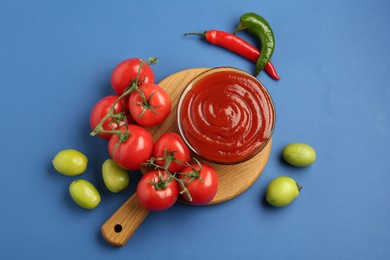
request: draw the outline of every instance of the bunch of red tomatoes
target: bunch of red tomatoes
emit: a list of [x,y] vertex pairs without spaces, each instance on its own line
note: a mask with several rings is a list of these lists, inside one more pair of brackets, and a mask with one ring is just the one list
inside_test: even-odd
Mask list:
[[137,186],[137,197],[140,203],[149,210],[158,211],[168,209],[181,197],[191,204],[200,205],[209,203],[216,195],[218,184],[218,176],[213,168],[209,165],[192,158],[191,152],[180,135],[174,132],[168,132],[163,134],[154,142],[152,135],[147,128],[161,124],[170,113],[172,104],[168,93],[154,82],[154,72],[150,66],[158,61],[154,58],[144,60],[137,58],[132,58],[123,61],[114,68],[111,78],[111,85],[116,94],[104,97],[92,109],[90,116],[91,135],[100,137],[108,140],[108,150],[111,158],[117,165],[127,170],[137,170],[147,166],[151,171],[143,175]]

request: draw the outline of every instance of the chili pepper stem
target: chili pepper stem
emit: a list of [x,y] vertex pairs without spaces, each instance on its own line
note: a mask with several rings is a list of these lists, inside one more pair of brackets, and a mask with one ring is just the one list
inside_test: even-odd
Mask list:
[[244,24],[240,23],[238,25],[233,32],[233,36],[234,35],[238,32],[242,30],[244,30],[248,27]]
[[184,36],[192,35],[199,36],[204,38],[206,36],[206,32],[201,33],[197,33],[192,32],[188,33],[185,33]]

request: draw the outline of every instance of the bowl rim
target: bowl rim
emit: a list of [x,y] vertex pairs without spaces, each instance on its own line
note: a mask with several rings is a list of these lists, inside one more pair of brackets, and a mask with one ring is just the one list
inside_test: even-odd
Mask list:
[[[177,107],[176,117],[177,121],[178,131],[180,135],[186,144],[193,153],[202,159],[208,162],[217,164],[228,165],[232,165],[240,163],[249,160],[264,150],[264,149],[272,138],[275,129],[276,123],[276,109],[271,95],[265,85],[261,81],[251,74],[241,69],[235,67],[229,66],[219,66],[217,67],[210,68],[203,71],[191,79],[186,85],[184,89],[181,93],[178,100]],[[199,153],[188,140],[184,132],[181,122],[181,108],[185,98],[188,93],[193,87],[195,83],[202,79],[205,76],[215,73],[224,71],[228,71],[237,72],[242,74],[250,78],[258,83],[261,87],[263,94],[266,96],[272,110],[272,117],[273,119],[269,134],[264,142],[256,149],[249,155],[245,157],[238,160],[233,161],[229,162],[223,162],[206,157],[200,154]]]

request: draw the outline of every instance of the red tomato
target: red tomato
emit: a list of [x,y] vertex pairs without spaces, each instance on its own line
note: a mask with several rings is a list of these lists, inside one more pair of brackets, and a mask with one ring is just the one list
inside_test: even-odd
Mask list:
[[201,205],[208,204],[215,196],[217,192],[218,184],[218,176],[215,170],[210,166],[201,162],[202,168],[199,172],[200,166],[196,163],[192,164],[181,171],[183,173],[187,173],[187,175],[181,173],[179,176],[184,182],[192,198],[192,202],[184,192],[183,194],[183,198],[193,205]]
[[[141,59],[137,58],[132,58],[123,61],[115,67],[111,76],[111,85],[114,90],[118,95],[122,95],[126,88],[128,88],[136,79],[139,71]],[[141,85],[143,83],[154,83],[154,74],[151,67],[148,63],[144,62],[142,66],[138,80],[138,85]]]
[[[169,154],[173,154],[174,159],[178,161],[183,162],[182,164],[173,161],[169,164],[168,171],[172,173],[182,170],[185,166],[185,162],[190,162],[191,158],[191,153],[189,149],[180,135],[176,133],[172,132],[167,132],[159,137],[154,146],[153,153],[153,158],[164,158],[166,150]],[[155,163],[160,166],[164,166],[166,162],[165,158],[164,160],[156,160]]]
[[[111,95],[112,96],[107,96],[98,101],[98,102],[93,108],[90,114],[90,126],[93,131],[96,127],[109,111],[119,96]],[[103,130],[109,131],[118,128],[118,124],[110,117],[102,124]],[[121,113],[127,109],[127,105],[123,99],[115,105],[115,109],[116,113]],[[99,133],[98,136],[105,139],[109,139],[112,135],[107,133]],[[120,125],[124,125],[121,122]]]
[[144,207],[152,211],[158,211],[165,210],[169,208],[174,205],[178,198],[179,194],[179,185],[175,179],[169,179],[170,175],[166,173],[157,171],[153,171],[144,175],[141,179],[138,184],[136,193],[139,201]]
[[[146,126],[154,126],[159,124],[163,122],[169,114],[171,109],[171,101],[169,96],[167,92],[159,86],[155,84],[151,83],[145,83],[140,86],[139,90],[132,93],[129,99],[129,109],[131,114],[133,118],[139,125]],[[142,94],[144,95],[145,99],[142,98]]]
[[[145,129],[139,126],[135,125],[128,125],[128,129],[130,134],[127,140],[123,142],[118,145],[120,137],[114,134],[109,140],[108,147],[109,153],[112,159],[121,167],[128,170],[134,170],[142,168],[142,163],[146,163],[150,158],[152,154],[153,148],[153,138],[151,134]],[[120,129],[122,132],[126,131],[126,127],[122,126]]]

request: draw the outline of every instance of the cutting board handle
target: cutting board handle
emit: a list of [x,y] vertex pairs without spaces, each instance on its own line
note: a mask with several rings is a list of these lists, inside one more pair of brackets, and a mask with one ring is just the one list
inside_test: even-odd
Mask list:
[[135,193],[102,225],[101,230],[103,236],[107,242],[115,246],[124,246],[146,217],[150,211],[142,206],[139,202]]

